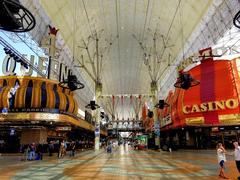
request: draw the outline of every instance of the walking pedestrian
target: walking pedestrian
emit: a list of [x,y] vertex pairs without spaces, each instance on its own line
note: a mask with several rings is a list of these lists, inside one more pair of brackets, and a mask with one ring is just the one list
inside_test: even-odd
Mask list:
[[113,142],[109,141],[107,147],[107,153],[112,153],[112,143]]
[[25,145],[24,152],[24,156],[25,156],[24,160],[26,161],[29,160],[30,147],[29,143],[28,145]]
[[66,144],[64,140],[60,143],[59,154],[59,158],[65,157],[63,156],[67,153],[66,152],[65,148]]
[[225,179],[230,179],[225,175],[224,170],[225,166],[224,165],[226,161],[226,157],[225,155],[226,151],[222,144],[223,143],[218,143],[217,146],[217,155],[219,166],[220,164],[219,176]]
[[[240,147],[238,143],[239,142],[233,142],[233,144],[235,148],[234,152],[236,165],[237,168],[239,173],[240,173]],[[240,176],[237,178],[240,180]]]
[[54,150],[54,146],[52,141],[50,141],[48,145],[49,156],[52,156],[52,154]]
[[70,145],[70,156],[74,157],[75,155],[75,142],[73,140]]
[[42,144],[38,144],[36,148],[36,151],[37,155],[36,160],[42,160],[43,158],[43,145]]
[[29,159],[30,160],[35,160],[35,156],[36,154],[35,155],[36,149],[36,144],[34,143],[33,142],[30,146]]

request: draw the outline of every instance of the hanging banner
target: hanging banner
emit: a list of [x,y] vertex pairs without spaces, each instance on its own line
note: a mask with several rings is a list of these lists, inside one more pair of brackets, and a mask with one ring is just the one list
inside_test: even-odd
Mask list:
[[100,124],[99,123],[95,123],[95,137],[98,136],[99,138],[100,134]]
[[163,127],[172,123],[172,120],[170,114],[166,115],[168,116],[163,117],[162,122],[162,127]]

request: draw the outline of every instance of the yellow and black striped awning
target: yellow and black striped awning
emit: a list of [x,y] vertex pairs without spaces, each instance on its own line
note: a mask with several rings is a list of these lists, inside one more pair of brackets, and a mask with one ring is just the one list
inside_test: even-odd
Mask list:
[[78,105],[76,101],[73,97],[73,93],[67,89],[63,89],[62,87],[58,86],[58,82],[53,80],[46,79],[38,77],[31,77],[23,76],[25,77],[13,76],[2,76],[0,79],[0,109],[6,108],[9,109],[19,109],[38,108],[55,109],[76,115],[78,111]]

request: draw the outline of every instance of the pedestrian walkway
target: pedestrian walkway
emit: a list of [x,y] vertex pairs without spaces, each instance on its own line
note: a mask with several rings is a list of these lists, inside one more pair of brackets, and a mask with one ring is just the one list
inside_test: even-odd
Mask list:
[[[155,179],[168,180],[175,179],[188,180],[192,179],[197,180],[210,180],[221,179],[218,175],[218,167],[216,153],[214,150],[183,150],[173,151],[172,153],[164,151],[160,152],[148,150],[149,151],[142,151],[134,150],[126,145],[126,147],[120,146],[119,148],[115,148],[112,153],[107,153],[103,150],[96,152],[92,150],[79,153],[75,158],[66,157],[62,159],[57,159],[56,157],[48,158],[42,161],[21,162],[16,160],[18,158],[15,158],[15,163],[13,157],[9,157],[9,163],[7,157],[0,157],[0,179],[31,180],[29,179],[38,180],[45,180],[49,179],[54,180],[67,180],[74,179],[72,180],[83,179],[85,180],[90,179],[104,179],[108,180],[113,179],[119,179],[123,180],[128,179],[137,179],[146,180]],[[231,180],[237,179],[238,174],[235,165],[234,161],[232,156],[227,156],[228,160],[226,164],[226,173]]]

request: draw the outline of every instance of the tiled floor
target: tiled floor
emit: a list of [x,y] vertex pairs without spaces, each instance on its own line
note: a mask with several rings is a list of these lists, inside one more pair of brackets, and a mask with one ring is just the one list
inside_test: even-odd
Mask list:
[[[119,146],[121,147],[115,149],[111,155],[103,151],[96,152],[92,151],[88,151],[80,153],[73,159],[66,157],[62,159],[53,158],[42,161],[22,162],[16,157],[0,157],[0,180],[9,179],[20,179],[31,180],[29,179],[44,180],[50,179],[52,180],[59,179],[63,180],[78,179],[100,179],[98,180],[107,179],[119,179],[123,180],[128,179],[134,179],[146,180],[155,179],[168,180],[175,179],[188,180],[192,179],[197,180],[209,180],[222,179],[218,177],[218,168],[215,151],[211,150],[205,150],[197,151],[191,150],[185,151],[181,150],[171,152],[141,151],[133,150],[129,147]],[[227,163],[226,172],[230,179],[237,179],[238,174],[232,157],[229,154]]]

